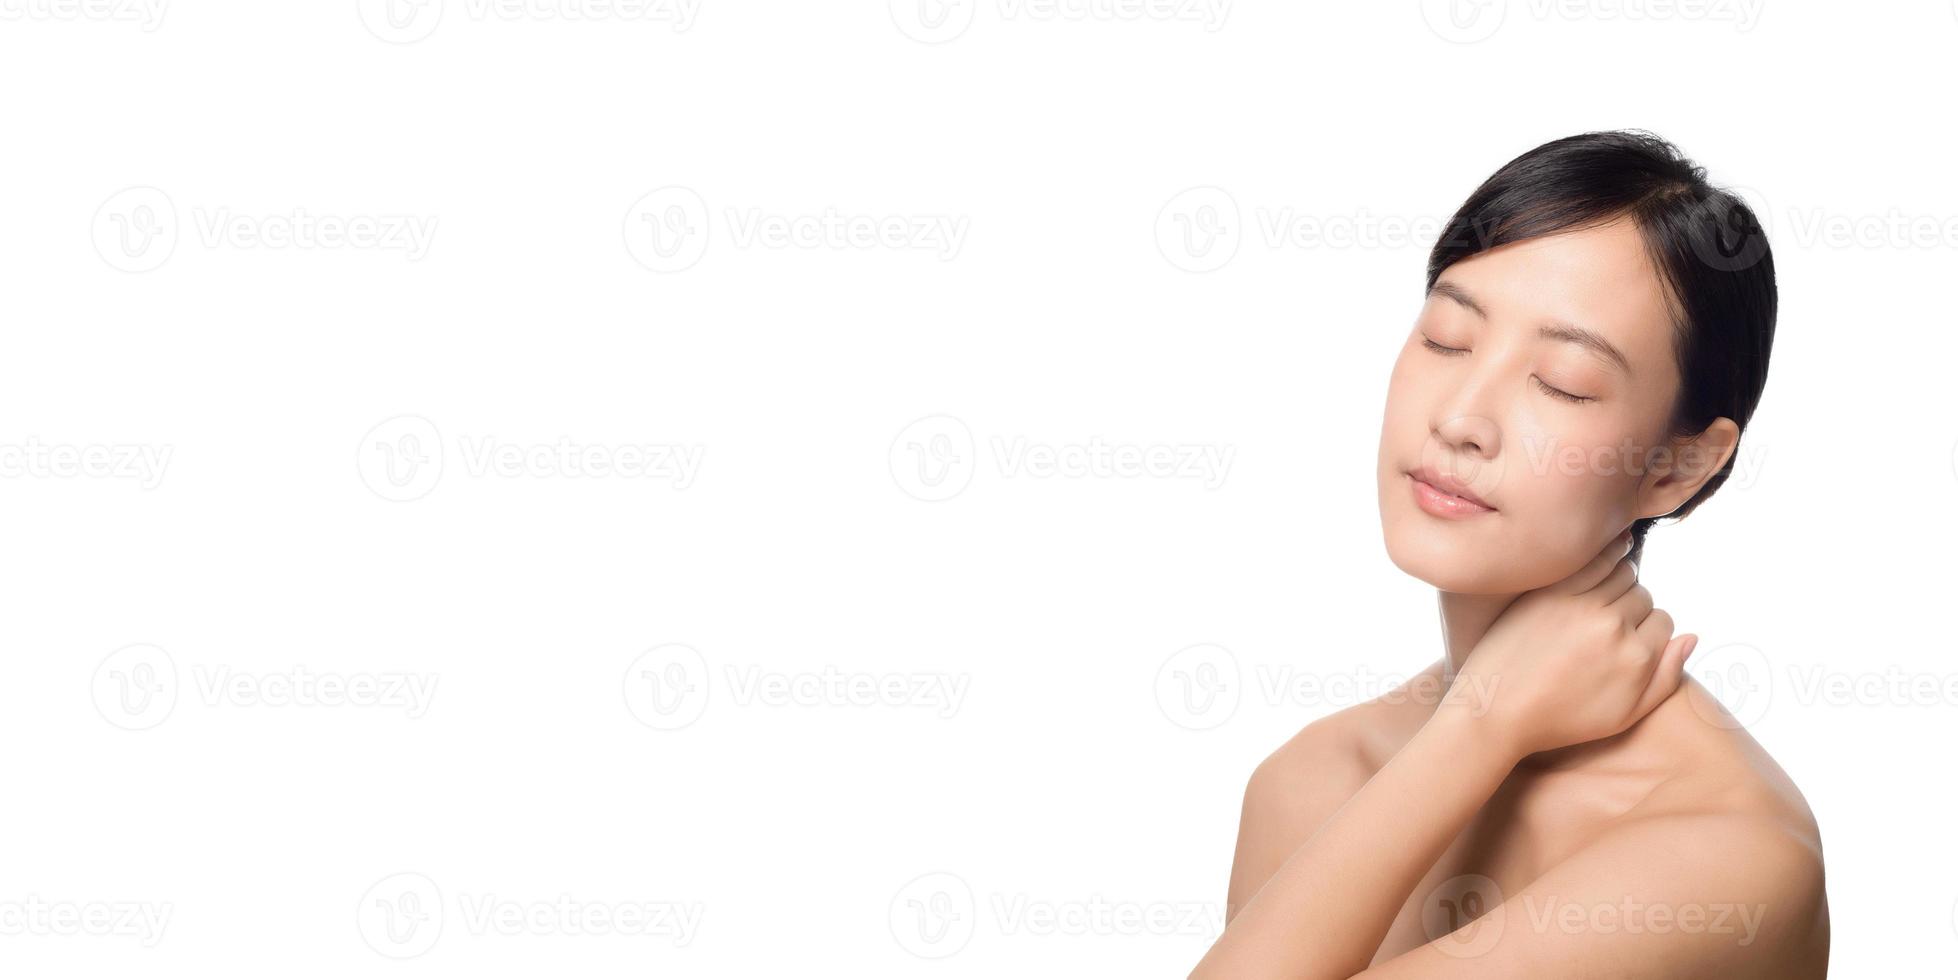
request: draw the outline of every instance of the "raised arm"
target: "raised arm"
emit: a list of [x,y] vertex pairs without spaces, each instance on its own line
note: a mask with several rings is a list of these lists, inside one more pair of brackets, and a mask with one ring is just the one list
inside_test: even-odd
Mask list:
[[1363,972],[1411,891],[1523,755],[1620,733],[1676,689],[1690,643],[1674,641],[1670,616],[1656,609],[1623,557],[1630,541],[1622,537],[1571,578],[1519,598],[1482,639],[1456,678],[1449,695],[1415,737],[1294,853],[1236,915],[1192,977],[1281,977],[1302,980],[1346,980]]
[[1343,980],[1364,971],[1410,892],[1520,757],[1487,735],[1485,724],[1467,703],[1444,704],[1406,745],[1291,856],[1238,913],[1191,977],[1273,977]]

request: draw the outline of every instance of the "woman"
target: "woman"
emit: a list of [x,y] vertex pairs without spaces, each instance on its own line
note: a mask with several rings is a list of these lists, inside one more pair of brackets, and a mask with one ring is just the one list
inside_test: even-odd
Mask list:
[[1444,657],[1397,692],[1313,722],[1256,768],[1246,793],[1224,932],[1192,976],[1310,978],[1824,977],[1829,923],[1817,826],[1796,786],[1708,693],[1681,672],[1693,645],[1635,578],[1645,534],[1659,517],[1684,517],[1721,485],[1765,382],[1776,309],[1772,259],[1756,216],[1664,141],[1642,133],[1602,132],[1552,141],[1503,166],[1457,212],[1429,257],[1426,302],[1392,370],[1377,471],[1384,540],[1396,566],[1438,588]]

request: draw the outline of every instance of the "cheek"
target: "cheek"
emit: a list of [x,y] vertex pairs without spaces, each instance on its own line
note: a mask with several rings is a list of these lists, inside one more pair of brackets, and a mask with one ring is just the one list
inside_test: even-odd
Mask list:
[[1413,395],[1413,379],[1407,363],[1407,355],[1404,350],[1395,363],[1389,379],[1383,412],[1380,448],[1383,464],[1391,451],[1397,448],[1397,440],[1405,435],[1410,419],[1419,413]]
[[1523,536],[1546,553],[1569,556],[1577,552],[1593,552],[1609,534],[1630,521],[1628,515],[1641,478],[1635,470],[1638,443],[1625,435],[1629,428],[1622,421],[1599,412],[1592,419],[1575,410],[1555,419],[1549,411],[1536,411],[1514,421],[1504,487],[1516,506],[1511,513],[1524,523]]
[[1410,427],[1419,429],[1418,435],[1426,435],[1428,422],[1428,402],[1431,395],[1432,372],[1426,372],[1420,359],[1426,352],[1404,348],[1394,365],[1388,384],[1384,414],[1394,430],[1404,434]]

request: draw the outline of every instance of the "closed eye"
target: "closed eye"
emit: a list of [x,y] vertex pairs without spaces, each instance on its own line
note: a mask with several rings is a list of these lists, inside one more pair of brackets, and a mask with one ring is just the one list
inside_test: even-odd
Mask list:
[[[1576,395],[1551,386],[1532,374],[1532,381],[1543,391],[1550,396],[1573,403],[1582,403],[1596,401],[1594,397]],[[1468,349],[1448,347],[1437,343],[1423,334],[1422,345],[1428,349],[1444,356],[1457,356],[1469,353]]]
[[1595,397],[1574,395],[1551,386],[1533,375],[1532,379],[1546,394],[1568,401],[1578,403],[1594,401]]

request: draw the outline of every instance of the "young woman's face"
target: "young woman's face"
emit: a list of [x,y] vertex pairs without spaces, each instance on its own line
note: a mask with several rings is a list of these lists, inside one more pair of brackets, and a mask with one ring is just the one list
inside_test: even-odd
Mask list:
[[[1513,594],[1552,583],[1578,569],[1637,518],[1667,513],[1698,488],[1658,479],[1685,459],[1650,450],[1679,451],[1665,433],[1680,381],[1673,353],[1673,317],[1666,292],[1634,223],[1623,221],[1504,245],[1456,263],[1441,275],[1393,366],[1377,463],[1384,538],[1391,558],[1402,570],[1448,592]],[[1482,500],[1483,508],[1429,490],[1423,480]]]

